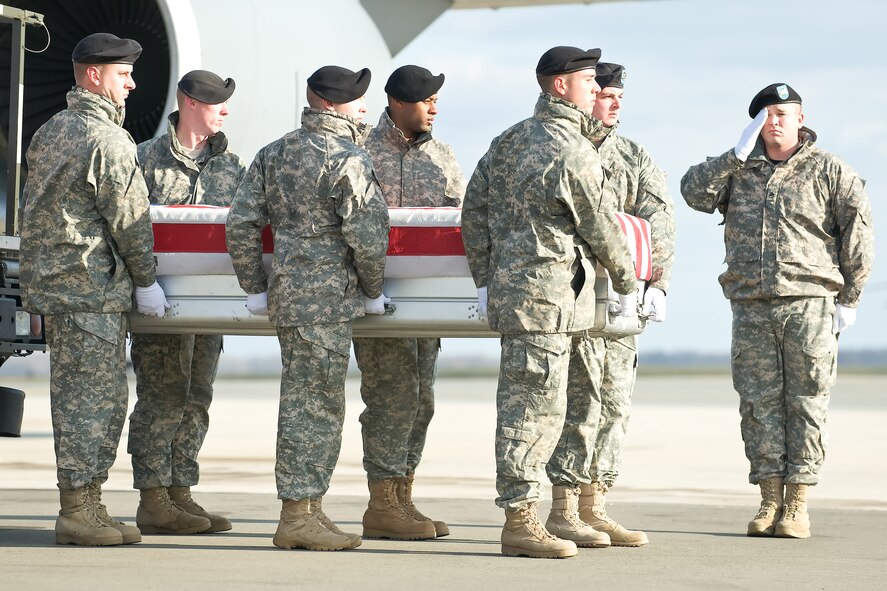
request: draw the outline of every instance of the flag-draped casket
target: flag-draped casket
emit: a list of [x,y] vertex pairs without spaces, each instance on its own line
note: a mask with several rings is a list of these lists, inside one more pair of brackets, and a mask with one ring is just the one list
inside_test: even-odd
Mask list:
[[[389,240],[385,276],[385,294],[393,300],[385,316],[368,316],[354,321],[355,336],[396,336],[491,337],[496,335],[477,314],[476,290],[465,258],[460,229],[461,210],[457,208],[391,208]],[[252,316],[245,307],[245,294],[239,287],[225,243],[225,224],[228,208],[204,206],[151,206],[155,241],[154,248],[158,278],[172,307],[163,318],[151,318],[130,312],[131,327],[134,332],[220,334],[275,334],[267,317]],[[611,316],[606,309],[611,298],[606,271],[598,265],[595,287],[597,299],[595,335],[637,334],[643,330],[644,321]],[[617,214],[636,264],[639,287],[651,276],[649,225],[645,221],[625,214]],[[262,237],[265,265],[270,267],[273,239],[270,228],[266,228]]]

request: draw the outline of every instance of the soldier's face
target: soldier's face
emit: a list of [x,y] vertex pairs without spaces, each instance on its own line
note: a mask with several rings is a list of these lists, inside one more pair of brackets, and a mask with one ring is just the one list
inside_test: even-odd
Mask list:
[[621,109],[623,93],[623,89],[615,87],[606,87],[598,93],[592,113],[593,117],[601,122],[608,127],[612,127],[617,123]]
[[798,133],[804,122],[804,115],[801,110],[801,105],[794,103],[767,105],[767,118],[761,132],[761,135],[766,146],[782,149],[795,145],[798,141]]
[[220,131],[229,112],[227,101],[216,104],[206,104],[195,100],[197,119],[203,127],[201,131],[203,135],[210,136],[214,135]]
[[366,112],[367,111],[365,97],[363,96],[348,103],[333,103],[332,106],[334,111],[343,114],[361,122],[364,120]]
[[430,132],[432,129],[437,109],[436,105],[438,97],[435,93],[423,101],[410,103],[395,100],[391,114],[396,126],[408,137],[414,137],[420,134]]
[[108,98],[121,107],[125,106],[125,102],[129,94],[136,86],[132,76],[133,66],[126,64],[104,64],[95,66],[97,70],[97,75],[94,79],[97,87],[94,92]]
[[561,98],[575,104],[577,108],[587,113],[591,113],[595,104],[596,98],[601,89],[595,80],[596,73],[594,68],[591,68],[558,76],[556,81],[555,86],[559,93]]

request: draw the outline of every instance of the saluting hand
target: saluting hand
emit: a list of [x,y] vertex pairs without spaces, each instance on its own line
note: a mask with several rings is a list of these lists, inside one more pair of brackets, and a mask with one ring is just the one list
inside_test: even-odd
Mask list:
[[766,108],[763,108],[745,129],[734,149],[734,153],[739,160],[745,162],[755,146],[761,131],[767,119],[768,114]]

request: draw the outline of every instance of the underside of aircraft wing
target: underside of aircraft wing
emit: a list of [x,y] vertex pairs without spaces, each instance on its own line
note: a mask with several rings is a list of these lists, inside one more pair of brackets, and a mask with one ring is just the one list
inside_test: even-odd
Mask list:
[[399,0],[359,0],[364,8],[376,24],[392,54],[394,56],[431,24],[448,9],[478,9],[485,8],[492,9],[541,5],[570,4],[588,4],[628,0],[414,0],[406,3]]

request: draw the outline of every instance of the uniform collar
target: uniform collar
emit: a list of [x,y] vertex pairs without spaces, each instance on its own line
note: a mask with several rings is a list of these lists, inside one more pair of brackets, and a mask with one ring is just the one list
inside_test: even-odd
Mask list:
[[369,126],[351,117],[336,112],[316,109],[307,106],[303,111],[301,119],[302,127],[305,131],[316,133],[327,133],[347,138],[358,145],[362,145],[369,130]]
[[432,136],[431,132],[424,132],[418,136],[414,142],[410,143],[406,138],[402,131],[394,124],[387,107],[386,107],[381,116],[379,122],[378,127],[385,136],[395,142],[402,144],[408,148],[431,140]]
[[100,113],[107,117],[110,121],[119,127],[122,126],[125,118],[125,107],[119,106],[108,98],[89,91],[79,86],[75,86],[68,93],[66,97],[69,107],[80,110]]
[[[167,133],[170,143],[170,148],[174,156],[185,161],[193,161],[181,144],[177,136],[177,128],[180,116],[179,111],[173,111],[168,117]],[[227,137],[220,131],[214,135],[209,137],[207,141],[210,157],[213,157],[225,151],[228,144]]]

